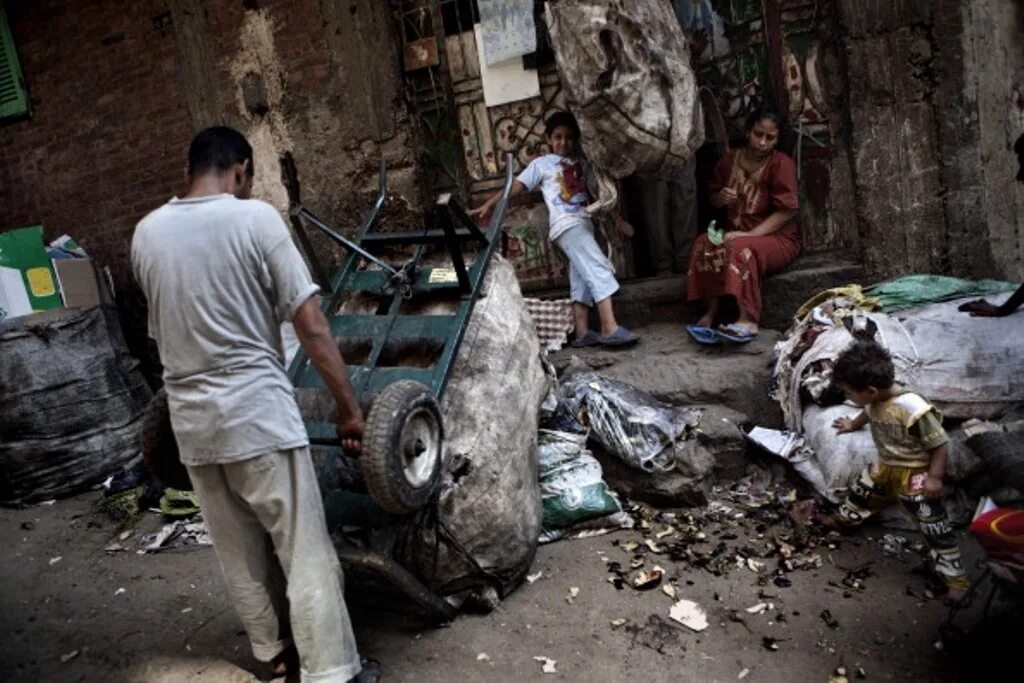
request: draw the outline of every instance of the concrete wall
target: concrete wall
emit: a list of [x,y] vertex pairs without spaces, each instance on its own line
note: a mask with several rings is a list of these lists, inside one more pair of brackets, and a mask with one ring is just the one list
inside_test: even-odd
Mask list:
[[392,188],[416,199],[415,130],[404,106],[395,26],[388,3],[377,0],[353,0],[341,4],[330,0],[142,0],[135,2],[69,0],[42,0],[30,3],[6,3],[34,114],[29,120],[0,123],[0,230],[42,223],[47,239],[70,233],[101,263],[112,267],[123,320],[134,353],[145,353],[145,304],[131,275],[128,251],[133,227],[143,215],[183,189],[187,145],[195,130],[223,122],[246,132],[254,146],[257,175],[256,195],[284,210],[287,200],[280,182],[279,155],[291,151],[298,167],[306,205],[343,231],[356,228],[376,189],[378,158],[388,160]]
[[1002,0],[901,0],[893,3],[874,0],[840,0],[840,42],[845,48],[849,101],[850,135],[857,200],[856,206],[865,263],[872,274],[880,277],[912,272],[935,272],[963,276],[1020,279],[1024,273],[1021,259],[1024,218],[1022,189],[1015,184],[1016,159],[1010,147],[1022,130],[1022,72],[1024,68],[1024,31],[1021,27],[1021,4]]
[[987,242],[986,260],[992,265],[991,273],[1017,281],[1024,281],[1024,185],[1015,180],[1018,166],[1012,147],[1017,138],[1024,133],[1024,2],[1003,0],[979,0],[962,6],[966,27],[963,38],[969,90],[977,102],[982,198],[982,214],[987,220]]

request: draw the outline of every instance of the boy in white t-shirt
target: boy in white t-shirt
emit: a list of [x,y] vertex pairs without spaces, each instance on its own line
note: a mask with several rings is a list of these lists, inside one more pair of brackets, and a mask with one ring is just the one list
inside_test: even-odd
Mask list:
[[[570,291],[573,304],[576,340],[571,344],[577,347],[598,345],[616,347],[634,345],[640,338],[616,322],[611,296],[619,289],[612,265],[595,240],[593,222],[585,207],[590,203],[587,187],[585,163],[576,148],[581,131],[573,115],[567,112],[556,112],[545,121],[545,133],[552,153],[534,159],[512,184],[511,197],[540,187],[549,213],[549,237],[566,255],[570,262]],[[469,212],[471,216],[483,216],[489,213],[501,196],[497,192],[481,206]],[[600,334],[589,329],[589,308],[596,304],[601,326]],[[632,227],[618,216],[616,224],[624,234],[631,237]]]

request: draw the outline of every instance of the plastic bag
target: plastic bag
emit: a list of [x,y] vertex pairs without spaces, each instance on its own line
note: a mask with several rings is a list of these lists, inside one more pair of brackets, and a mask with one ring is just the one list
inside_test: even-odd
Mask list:
[[586,449],[587,434],[542,429],[539,433],[538,446],[538,474],[543,510],[542,528],[544,532],[572,527],[581,522],[621,512],[621,507],[603,480],[603,473],[600,464]]
[[139,362],[129,355],[113,311],[98,307],[82,310],[73,309],[14,320],[0,332],[0,501],[23,502],[67,496],[94,486],[140,457],[142,413],[152,394],[139,369]]
[[590,370],[572,368],[563,375],[561,388],[565,403],[571,412],[591,428],[591,437],[609,453],[617,457],[633,468],[649,472],[668,472],[676,467],[675,444],[689,437],[698,424],[699,411],[669,407],[648,394],[622,382],[606,378]]

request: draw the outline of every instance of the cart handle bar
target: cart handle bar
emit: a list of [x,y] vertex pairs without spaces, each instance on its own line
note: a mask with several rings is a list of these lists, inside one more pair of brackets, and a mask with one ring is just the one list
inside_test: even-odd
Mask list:
[[[333,230],[300,204],[296,204],[291,207],[290,211],[291,215],[304,218],[322,231],[329,237],[350,251],[379,266],[393,276],[397,274],[396,269],[379,259],[350,240]],[[374,209],[372,214],[376,214],[383,200],[383,194]]]

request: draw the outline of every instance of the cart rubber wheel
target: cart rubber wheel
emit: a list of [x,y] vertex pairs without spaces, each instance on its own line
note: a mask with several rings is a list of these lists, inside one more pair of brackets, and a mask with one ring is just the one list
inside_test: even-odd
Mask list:
[[411,380],[400,380],[388,386],[376,396],[367,416],[360,460],[365,482],[370,495],[383,509],[395,514],[412,513],[427,504],[435,492],[440,480],[444,437],[441,415],[435,398],[425,385]]
[[192,485],[185,466],[181,463],[179,451],[171,425],[166,390],[162,388],[156,392],[144,411],[142,422],[142,446],[143,458],[149,471],[165,485],[180,490],[192,490]]

